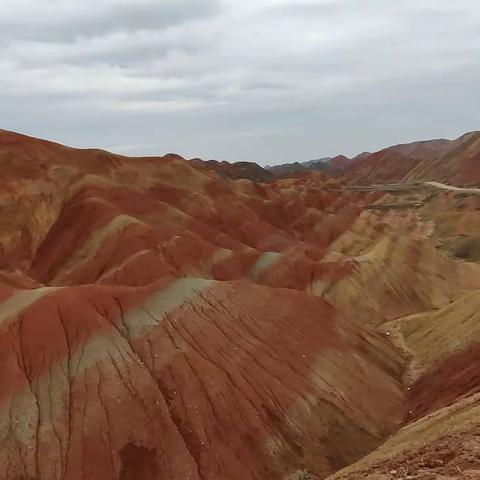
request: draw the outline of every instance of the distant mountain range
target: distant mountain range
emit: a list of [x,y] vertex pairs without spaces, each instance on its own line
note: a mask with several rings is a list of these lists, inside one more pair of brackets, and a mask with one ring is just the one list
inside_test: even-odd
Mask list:
[[327,157],[301,162],[288,163],[272,166],[266,166],[265,169],[272,173],[277,178],[310,171],[321,171],[332,174],[340,174],[351,164],[352,160],[343,155],[341,155],[334,157]]
[[224,161],[210,160],[206,161],[196,158],[189,161],[199,168],[210,170],[214,170],[226,177],[234,179],[248,179],[254,181],[264,182],[272,180],[275,178],[274,173],[253,162],[239,162],[231,163]]
[[223,161],[193,159],[192,162],[198,167],[216,171],[226,177],[237,179],[243,178],[255,181],[265,182],[284,177],[303,175],[310,172],[319,171],[331,176],[341,177],[349,184],[366,184],[378,182],[394,182],[404,180],[440,180],[464,185],[480,183],[480,132],[470,132],[454,140],[435,139],[395,145],[375,152],[363,152],[352,158],[343,155],[263,167],[253,162],[244,162],[230,163]]

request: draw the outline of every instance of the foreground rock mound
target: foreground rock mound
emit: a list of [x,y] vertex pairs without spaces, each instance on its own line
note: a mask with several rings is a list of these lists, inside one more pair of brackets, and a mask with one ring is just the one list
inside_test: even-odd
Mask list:
[[[80,473],[91,478],[177,478],[273,478],[304,465],[323,475],[355,460],[380,443],[402,421],[401,388],[396,379],[402,360],[380,336],[355,328],[335,315],[335,310],[321,300],[299,292],[235,283],[188,278],[168,280],[140,289],[89,286],[12,292],[5,298],[1,334],[3,420],[2,425],[2,478],[77,478]],[[398,360],[387,367],[370,359],[369,352]]]

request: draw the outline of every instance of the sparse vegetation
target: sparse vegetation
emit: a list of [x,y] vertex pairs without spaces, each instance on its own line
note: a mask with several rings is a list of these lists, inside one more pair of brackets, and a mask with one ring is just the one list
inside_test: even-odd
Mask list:
[[314,480],[314,478],[307,470],[303,469],[297,471],[289,477],[288,476],[288,480]]

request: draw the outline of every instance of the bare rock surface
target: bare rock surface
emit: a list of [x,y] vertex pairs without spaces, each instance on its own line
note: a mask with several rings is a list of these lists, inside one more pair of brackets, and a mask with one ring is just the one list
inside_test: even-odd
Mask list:
[[[480,237],[479,197],[475,191],[411,184],[398,188],[353,189],[346,184],[361,178],[390,180],[407,173],[377,170],[375,163],[407,155],[411,164],[424,165],[446,147],[445,142],[414,145],[356,159],[342,177],[328,178],[324,172],[312,171],[262,183],[225,174],[172,154],[163,157],[129,158],[98,150],[79,150],[1,130],[0,135],[0,411],[0,479],[25,480],[170,480],[385,479],[476,478],[479,469],[480,321],[479,313],[480,267],[473,255],[458,254]],[[445,154],[453,162],[462,157],[469,166],[475,157],[475,135],[470,135]],[[444,182],[444,173],[430,182]]]

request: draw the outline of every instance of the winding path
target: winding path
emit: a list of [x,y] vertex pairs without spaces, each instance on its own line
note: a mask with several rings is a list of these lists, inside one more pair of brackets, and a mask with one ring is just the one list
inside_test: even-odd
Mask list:
[[457,187],[445,184],[438,182],[432,181],[430,182],[425,182],[424,185],[430,186],[441,189],[445,190],[462,192],[480,194],[480,188],[467,188]]

